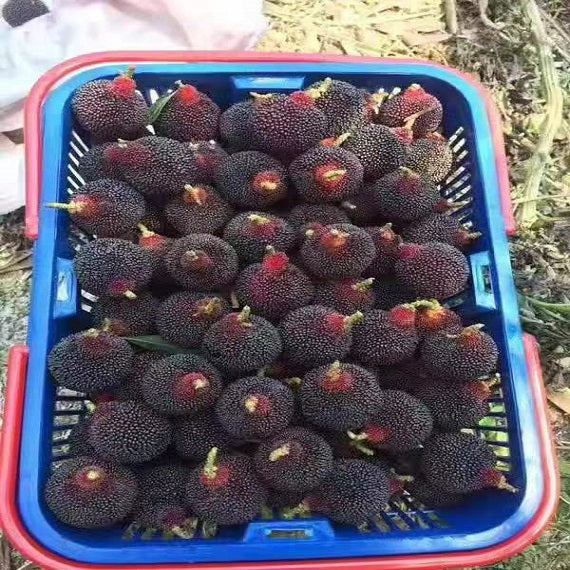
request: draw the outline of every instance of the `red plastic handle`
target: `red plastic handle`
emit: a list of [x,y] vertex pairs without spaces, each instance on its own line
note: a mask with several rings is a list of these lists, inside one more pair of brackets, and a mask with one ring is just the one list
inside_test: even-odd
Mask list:
[[42,106],[51,89],[71,75],[91,66],[116,63],[141,63],[145,62],[160,63],[194,63],[198,62],[241,63],[371,63],[387,65],[424,63],[426,66],[444,69],[449,73],[453,73],[476,88],[485,102],[491,127],[500,196],[500,204],[507,234],[512,236],[515,232],[515,223],[513,214],[506,158],[500,116],[494,103],[482,85],[469,76],[453,69],[428,61],[405,59],[381,58],[319,54],[274,53],[254,52],[219,52],[149,51],[132,52],[128,51],[117,51],[83,55],[64,62],[53,68],[41,77],[33,87],[27,99],[25,109],[26,172],[26,235],[31,239],[36,239],[38,235],[42,164]]
[[[544,482],[543,500],[534,517],[520,533],[504,543],[488,548],[470,552],[328,560],[229,563],[222,565],[228,570],[440,570],[448,568],[478,567],[492,564],[518,554],[540,537],[556,512],[560,490],[555,449],[547,414],[547,404],[536,340],[530,335],[524,334],[524,345],[531,389],[533,393],[537,428],[539,433],[541,462],[543,468]],[[10,352],[8,362],[8,380],[4,421],[4,435],[0,443],[0,524],[14,547],[26,557],[45,570],[134,570],[132,565],[100,565],[82,564],[66,559],[47,550],[29,535],[20,518],[16,502],[20,445],[28,354],[28,347],[15,345]],[[152,564],[153,570],[214,570],[222,566],[209,564]]]

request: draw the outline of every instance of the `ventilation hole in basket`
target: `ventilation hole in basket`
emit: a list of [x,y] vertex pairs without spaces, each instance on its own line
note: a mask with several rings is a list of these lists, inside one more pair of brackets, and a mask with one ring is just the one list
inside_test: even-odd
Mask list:
[[464,131],[464,127],[460,127],[449,137],[448,142],[450,145],[451,146],[459,137]]
[[73,413],[81,412],[84,406],[82,399],[76,399],[78,400],[58,401],[55,402],[55,411],[60,414]]
[[388,513],[388,515],[392,521],[397,530],[406,531],[411,530],[411,528],[398,513]]
[[464,158],[468,156],[468,154],[467,150],[464,150],[457,155],[456,155],[455,159],[457,163],[460,163]]
[[92,306],[86,303],[82,303],[80,307],[84,312],[91,313],[92,310]]
[[72,187],[67,189],[68,193],[72,195],[76,193],[83,185],[70,176],[69,177],[68,175],[67,180]]
[[374,517],[373,519],[372,517],[372,522],[377,530],[382,533],[388,533],[392,530],[388,524],[380,517]]
[[69,438],[70,429],[57,429],[53,431],[52,432],[52,443],[62,443],[67,440],[68,436]]
[[66,458],[70,454],[69,449],[69,445],[67,444],[59,444],[61,445],[56,445],[52,446],[52,457],[58,460],[62,460]]
[[85,145],[80,146],[72,140],[69,142],[70,150],[68,156],[73,157],[76,162],[85,154],[85,149],[84,151],[82,147]]
[[[69,152],[68,155],[68,157],[71,163],[73,163],[73,165],[77,166],[79,165],[79,161],[78,159],[73,153]],[[68,163],[68,169],[74,172],[72,164]]]
[[78,144],[77,149],[78,154],[82,155],[89,150],[89,148],[83,140],[78,134],[77,132],[73,130],[71,134],[73,138],[77,141]]
[[76,182],[79,187],[81,187],[85,185],[85,181],[83,178],[74,167],[70,164],[69,163],[68,168],[70,174],[68,177],[68,181],[70,177]]
[[454,170],[446,179],[444,182],[444,189],[447,190],[448,186],[452,184],[454,180],[459,179],[457,178],[463,175],[470,177],[469,173],[465,174],[466,170],[465,166],[460,166]]
[[463,137],[462,138],[458,138],[456,142],[453,143],[455,144],[450,145],[452,150],[454,154],[458,154],[461,149],[466,145],[466,139],[467,138]]
[[450,525],[443,520],[435,511],[424,511],[424,515],[428,518],[429,518],[433,525],[434,526],[441,529],[450,528]]
[[146,91],[145,98],[150,105],[151,103],[151,105],[157,101],[160,97],[159,93],[154,89],[150,89]]

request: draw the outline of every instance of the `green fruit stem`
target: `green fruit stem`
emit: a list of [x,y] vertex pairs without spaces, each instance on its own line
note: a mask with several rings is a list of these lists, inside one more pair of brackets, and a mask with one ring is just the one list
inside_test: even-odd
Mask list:
[[289,455],[291,450],[291,447],[289,443],[287,443],[273,450],[269,455],[269,461],[272,462],[278,461],[280,459]]
[[365,292],[369,290],[373,284],[375,280],[375,278],[371,277],[357,283],[353,284],[353,289],[363,292]]
[[49,208],[65,210],[72,214],[76,214],[81,212],[85,207],[84,203],[72,201],[68,203],[58,203],[52,202],[44,204]]
[[208,453],[205,464],[203,469],[203,473],[207,478],[212,479],[216,477],[218,470],[218,447],[212,447]]
[[362,312],[358,311],[356,311],[356,312],[349,316],[345,317],[344,322],[344,326],[346,331],[348,332],[352,329],[354,325],[359,323],[363,320],[364,316]]

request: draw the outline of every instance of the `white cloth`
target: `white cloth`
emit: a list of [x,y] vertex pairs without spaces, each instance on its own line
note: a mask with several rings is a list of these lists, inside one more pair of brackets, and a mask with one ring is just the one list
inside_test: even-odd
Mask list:
[[[17,28],[11,28],[4,22],[0,22],[0,132],[13,130],[23,126],[22,112],[25,96],[38,78],[53,66],[69,58],[89,52],[119,50],[247,50],[253,48],[265,30],[266,23],[262,13],[262,0],[43,0],[52,11]],[[9,195],[22,196],[19,189],[7,189],[5,171],[3,167],[3,179],[0,183],[0,215],[14,200],[8,200]],[[4,168],[4,157],[0,155],[0,160]],[[6,152],[2,145],[0,153]],[[18,182],[23,186],[23,178]]]

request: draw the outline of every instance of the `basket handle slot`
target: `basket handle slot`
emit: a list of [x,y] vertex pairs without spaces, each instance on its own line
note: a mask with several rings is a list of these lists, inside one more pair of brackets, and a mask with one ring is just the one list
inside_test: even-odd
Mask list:
[[293,92],[303,89],[305,78],[304,76],[273,76],[267,75],[263,76],[253,75],[236,75],[231,78],[233,89],[236,95],[235,100],[247,99],[250,92],[263,94],[277,92]]
[[481,311],[487,312],[496,310],[497,308],[492,282],[491,265],[490,256],[488,251],[482,251],[470,255],[469,259],[471,267],[471,271],[474,290],[474,303],[477,309]]
[[59,257],[56,260],[56,270],[57,276],[56,285],[55,300],[53,310],[53,315],[54,319],[69,317],[77,314],[77,281],[73,267],[73,260]]
[[305,521],[297,520],[263,521],[253,522],[249,524],[243,539],[244,542],[281,541],[285,540],[294,541],[301,540],[305,541],[309,540],[313,541],[334,538],[334,532],[328,520],[324,519],[313,519]]

